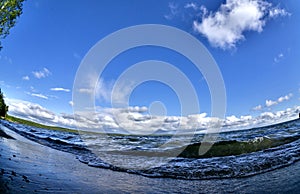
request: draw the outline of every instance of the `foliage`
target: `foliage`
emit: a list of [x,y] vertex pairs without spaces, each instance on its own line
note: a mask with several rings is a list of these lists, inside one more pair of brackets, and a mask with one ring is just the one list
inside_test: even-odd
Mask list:
[[[23,0],[0,0],[0,39],[4,39],[9,33],[10,28],[11,28],[15,25],[16,21],[16,20],[22,13]],[[0,49],[2,48],[1,43],[0,41]]]
[[0,88],[0,117],[5,117],[8,111],[8,106],[6,105],[4,100],[4,96]]

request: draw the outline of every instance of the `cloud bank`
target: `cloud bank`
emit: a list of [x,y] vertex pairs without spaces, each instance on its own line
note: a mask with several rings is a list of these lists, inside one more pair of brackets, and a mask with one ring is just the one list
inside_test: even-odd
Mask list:
[[126,129],[128,133],[143,134],[151,134],[161,130],[165,133],[173,133],[179,130],[187,133],[196,131],[199,133],[205,133],[209,127],[217,123],[221,124],[223,131],[242,129],[265,125],[297,118],[300,111],[300,106],[276,112],[262,112],[259,116],[255,117],[248,115],[238,117],[233,115],[222,119],[208,117],[206,113],[190,115],[182,117],[178,116],[160,116],[150,115],[146,112],[149,110],[145,107],[112,108],[97,108],[96,112],[85,112],[74,114],[57,114],[37,104],[20,100],[6,99],[9,106],[9,113],[16,116],[32,120],[39,123],[50,125],[55,125],[72,128],[76,128],[84,130],[89,130],[102,132],[107,131],[121,133]]

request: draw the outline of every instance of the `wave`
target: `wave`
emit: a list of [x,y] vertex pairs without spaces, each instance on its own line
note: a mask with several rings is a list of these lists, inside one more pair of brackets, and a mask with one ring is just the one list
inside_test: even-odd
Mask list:
[[[79,135],[74,133],[68,132],[64,132],[54,131],[26,126],[26,125],[11,123],[10,122],[1,120],[0,124],[19,134],[28,139],[49,147],[62,151],[68,152],[74,154],[83,154],[90,153],[90,150],[86,148],[82,142],[78,142],[76,143],[68,140],[74,139],[76,136],[79,140]],[[60,137],[62,138],[57,138]]]
[[[0,124],[12,130],[29,139],[39,143],[56,149],[74,154],[79,161],[93,167],[110,169],[115,171],[119,171],[138,174],[149,177],[164,177],[184,179],[204,179],[227,178],[251,176],[257,174],[284,167],[300,160],[300,120],[292,121],[266,127],[257,128],[241,131],[221,133],[220,140],[214,143],[209,151],[203,155],[199,155],[198,151],[200,146],[211,146],[210,143],[201,142],[202,136],[196,136],[192,142],[183,148],[180,143],[175,147],[170,147],[166,149],[156,149],[157,145],[166,143],[169,137],[165,136],[136,136],[116,135],[100,137],[89,133],[91,142],[86,142],[90,138],[84,138],[84,143],[79,134],[41,129],[0,120]],[[141,165],[143,160],[146,163],[159,163],[161,157],[167,157],[171,156],[179,150],[183,150],[179,156],[169,160],[169,162],[153,168],[146,169],[129,168],[132,166]],[[106,157],[117,156],[125,162],[131,161],[131,163],[126,163],[125,167],[120,167],[107,162],[92,151],[93,145]],[[113,145],[110,151],[108,148],[109,145]],[[132,161],[127,159],[132,157]]]
[[287,166],[292,164],[300,160],[300,139],[295,141],[281,146],[247,154],[240,155],[236,156],[231,156],[207,158],[203,159],[191,159],[181,158],[175,159],[167,164],[156,168],[145,170],[143,175],[153,177],[164,177],[186,179],[200,179],[233,178],[237,178],[250,176],[266,172]]
[[[279,138],[274,138],[274,139],[267,137],[257,137],[253,139],[246,141],[240,141],[234,140],[217,142],[213,144],[208,142],[197,143],[193,144],[187,146],[184,150],[178,157],[191,158],[206,158],[217,157],[246,154],[259,151],[289,143],[298,140],[300,137],[299,135],[296,136],[287,137]],[[199,150],[200,146],[207,147],[211,148],[204,154],[199,154]]]

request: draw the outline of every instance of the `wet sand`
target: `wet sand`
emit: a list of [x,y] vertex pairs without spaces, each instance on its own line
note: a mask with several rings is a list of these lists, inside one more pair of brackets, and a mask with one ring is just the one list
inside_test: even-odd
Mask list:
[[138,175],[91,167],[78,161],[75,155],[59,151],[39,144],[29,140],[19,135],[0,125],[0,189],[0,193],[125,193],[217,193],[230,192],[251,193],[264,192],[271,193],[275,192],[296,193],[300,190],[300,162],[284,168],[254,176],[245,178],[235,179],[229,179],[197,180],[195,181],[164,178],[149,178]]

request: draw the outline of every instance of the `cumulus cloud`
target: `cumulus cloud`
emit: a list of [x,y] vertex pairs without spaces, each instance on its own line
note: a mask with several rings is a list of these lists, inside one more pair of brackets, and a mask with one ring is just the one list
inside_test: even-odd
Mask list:
[[262,105],[259,105],[255,107],[254,106],[253,110],[258,111],[263,109]]
[[34,76],[35,77],[38,79],[44,78],[49,76],[50,74],[51,76],[51,72],[46,68],[41,69],[43,70],[37,71],[33,71],[32,73]]
[[280,97],[279,97],[277,101],[279,102],[277,103],[281,103],[281,102],[290,100],[290,98],[294,96],[293,95],[291,92],[290,94]]
[[265,112],[261,113],[259,117],[257,117],[256,122],[260,122],[260,124],[268,123],[272,123],[274,121],[285,121],[298,118],[298,115],[300,111],[300,106],[298,106],[291,108],[287,108],[286,110],[274,112]]
[[35,121],[43,124],[64,126],[65,127],[102,132],[107,131],[122,132],[140,134],[152,134],[159,130],[169,133],[179,132],[191,132],[204,133],[212,126],[217,123],[221,123],[222,131],[245,129],[246,128],[261,126],[274,123],[293,119],[297,118],[300,111],[300,106],[276,112],[262,112],[259,116],[255,117],[248,115],[238,117],[234,115],[227,117],[223,119],[208,117],[206,113],[196,114],[181,117],[179,116],[157,116],[147,114],[147,107],[113,108],[102,108],[98,107],[97,111],[89,112],[82,112],[74,114],[57,114],[37,104],[25,101],[10,99],[6,99],[9,106],[9,110],[10,114]]
[[29,119],[40,122],[44,123],[45,121],[52,120],[55,116],[55,114],[43,107],[37,104],[25,101],[18,100],[12,99],[8,99],[9,98],[6,99],[9,106],[9,112],[14,115]]
[[26,119],[27,119],[40,123],[50,125],[57,125],[67,127],[76,128],[76,126],[81,126],[81,124],[75,120],[73,115],[58,115],[51,111],[37,104],[25,101],[13,99],[6,99],[9,106],[9,113],[16,116]]
[[212,46],[221,48],[223,49],[234,48],[239,41],[245,40],[244,32],[249,31],[262,32],[265,25],[268,19],[277,17],[282,16],[288,15],[287,11],[278,7],[274,8],[272,4],[267,2],[263,0],[227,0],[226,3],[221,5],[217,12],[208,12],[204,7],[204,13],[201,21],[194,20],[193,27],[195,31],[201,34],[208,39]]
[[272,18],[274,18],[282,16],[290,16],[291,14],[285,10],[283,9],[281,9],[277,7],[270,9],[269,12],[269,16]]
[[69,105],[73,107],[74,106],[74,102],[73,101],[69,101]]
[[[293,95],[294,94],[290,93],[284,96],[279,97],[277,100],[266,100],[265,103],[265,107],[267,107],[267,108],[278,104],[283,102],[286,101],[290,100],[293,96]],[[252,109],[258,111],[263,109],[264,107],[261,105],[259,105],[255,107]]]
[[268,107],[278,104],[278,102],[277,101],[267,100],[266,99],[266,103],[265,103],[267,107]]
[[60,88],[62,87],[58,87],[56,88],[52,88],[49,90],[53,91],[57,91],[70,92],[70,89]]
[[30,80],[29,76],[23,76],[22,79],[23,80],[27,81]]
[[237,117],[234,115],[230,116],[229,116],[224,119],[222,125],[225,131],[226,130],[235,128],[239,128],[241,129],[253,126],[255,126],[256,120],[258,118],[253,118],[253,117],[249,115],[238,117]]
[[269,107],[275,105],[276,105],[285,101],[291,100],[289,99],[294,96],[292,95],[294,94],[290,93],[287,95],[279,97],[276,101],[268,100],[266,100],[266,106]]

